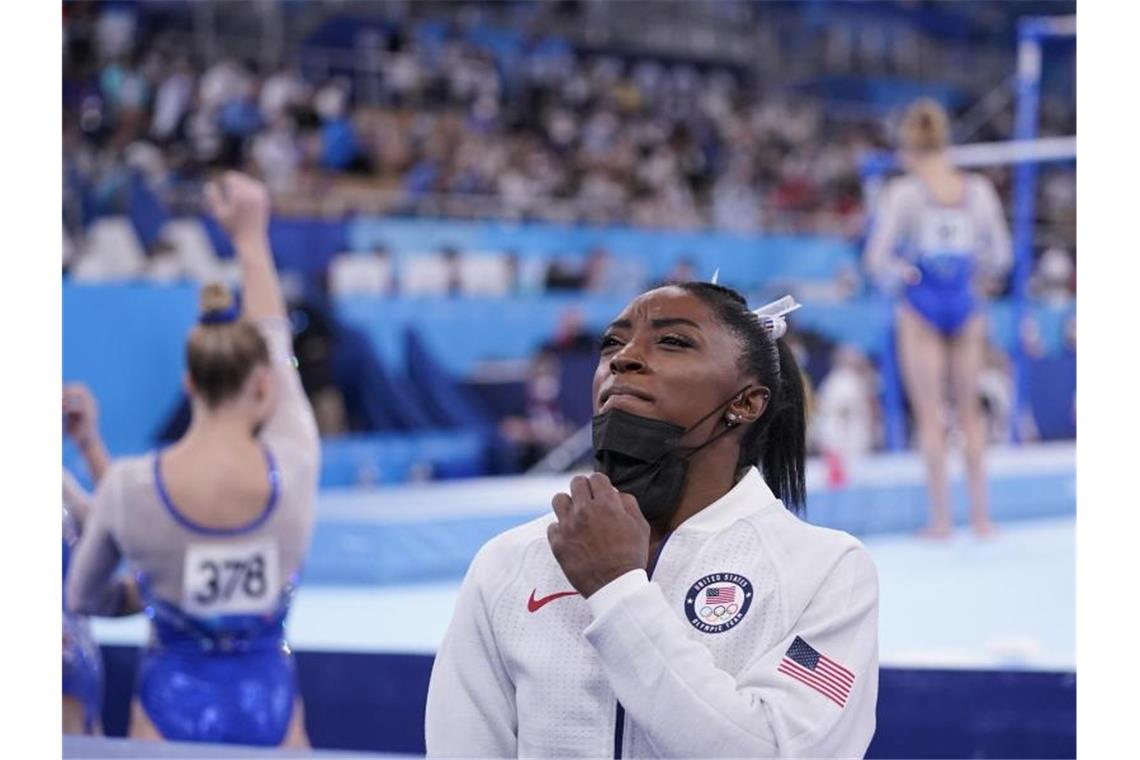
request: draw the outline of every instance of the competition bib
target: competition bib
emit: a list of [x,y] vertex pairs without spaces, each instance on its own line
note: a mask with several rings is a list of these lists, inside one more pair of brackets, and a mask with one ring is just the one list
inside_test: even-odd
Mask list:
[[972,253],[976,243],[974,222],[965,210],[949,208],[928,208],[921,214],[918,232],[918,248],[922,255],[951,255],[964,256]]
[[227,614],[260,614],[270,612],[275,606],[279,580],[278,546],[272,539],[260,539],[255,541],[236,543],[193,544],[187,547],[184,566],[182,607],[188,613],[200,616]]

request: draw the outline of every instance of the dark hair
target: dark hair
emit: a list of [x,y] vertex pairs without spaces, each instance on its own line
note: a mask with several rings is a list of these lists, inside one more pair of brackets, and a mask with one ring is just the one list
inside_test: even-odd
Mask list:
[[[192,384],[208,407],[213,408],[238,394],[256,365],[269,363],[268,348],[260,332],[252,322],[238,318],[226,321],[200,322],[191,332],[186,348],[187,364]],[[219,284],[206,284],[200,292],[200,311],[203,316],[227,312],[234,308],[234,297],[229,289]]]
[[772,392],[766,410],[742,436],[738,467],[760,464],[766,483],[792,512],[801,512],[806,500],[805,475],[805,448],[806,406],[803,379],[793,354],[783,340],[774,340],[740,294],[724,286],[702,282],[686,282],[675,286],[698,297],[713,310],[719,321],[739,338],[742,350],[738,361],[742,371],[755,377]]

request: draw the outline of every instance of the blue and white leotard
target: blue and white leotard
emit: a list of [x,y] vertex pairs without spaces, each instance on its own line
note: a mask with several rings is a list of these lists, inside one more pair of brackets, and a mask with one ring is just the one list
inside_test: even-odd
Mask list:
[[906,284],[902,294],[908,304],[944,336],[951,337],[958,333],[979,307],[973,281],[980,270],[993,274],[1004,274],[1012,262],[1009,234],[998,197],[989,181],[980,175],[966,174],[962,199],[952,206],[938,202],[918,177],[905,176],[894,179],[884,189],[867,250],[867,264],[872,276],[890,290],[900,284],[902,270],[909,266],[918,271],[918,281]]

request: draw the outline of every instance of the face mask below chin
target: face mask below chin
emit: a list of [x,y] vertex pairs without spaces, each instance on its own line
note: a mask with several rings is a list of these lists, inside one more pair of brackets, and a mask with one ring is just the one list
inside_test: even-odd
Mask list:
[[695,448],[682,447],[680,442],[687,433],[721,410],[751,386],[746,386],[688,428],[676,424],[637,415],[618,409],[600,413],[593,418],[593,440],[595,455],[595,470],[604,473],[618,491],[634,496],[645,519],[652,524],[667,524],[675,512],[685,485],[690,458],[703,448],[718,440],[734,428],[726,427]]

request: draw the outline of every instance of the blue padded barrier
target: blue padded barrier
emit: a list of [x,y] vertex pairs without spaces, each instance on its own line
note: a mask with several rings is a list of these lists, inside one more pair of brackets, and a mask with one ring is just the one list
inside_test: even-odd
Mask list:
[[404,433],[386,433],[325,438],[322,442],[321,486],[326,488],[347,487],[385,483],[398,483],[430,476],[439,479],[474,477],[484,472],[489,440],[486,434],[476,431],[420,431]]
[[[951,758],[974,757],[1032,758],[1073,758],[1076,752],[1076,677],[1075,673],[884,668],[880,670],[876,730],[867,758]],[[423,754],[423,724],[428,684],[434,657],[427,654],[366,653],[331,651],[298,651],[296,655],[299,684],[305,703],[306,726],[313,747],[319,748]],[[125,735],[139,650],[125,646],[103,646],[107,685],[103,716],[105,732],[112,737]]]

